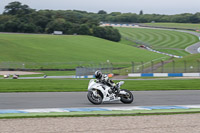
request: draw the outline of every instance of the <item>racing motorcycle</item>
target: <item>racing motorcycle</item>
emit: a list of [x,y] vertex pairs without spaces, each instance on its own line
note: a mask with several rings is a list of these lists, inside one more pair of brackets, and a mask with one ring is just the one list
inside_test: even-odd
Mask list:
[[124,84],[124,81],[121,81],[116,84],[118,88],[118,90],[114,90],[110,87],[97,81],[96,79],[91,79],[88,86],[88,92],[87,97],[90,102],[97,105],[103,103],[101,102],[118,101],[120,100],[123,103],[128,104],[132,103],[134,99],[133,94],[128,90],[124,89],[120,89],[120,86]]

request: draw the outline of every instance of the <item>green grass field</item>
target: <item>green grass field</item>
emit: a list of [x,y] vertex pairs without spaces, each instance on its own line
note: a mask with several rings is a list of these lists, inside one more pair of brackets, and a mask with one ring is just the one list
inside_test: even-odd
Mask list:
[[[129,45],[133,45],[138,46],[136,45],[141,45],[141,42],[150,46],[154,49],[163,52],[173,54],[180,56],[184,56],[188,54],[184,49],[188,46],[193,44],[199,41],[198,37],[195,36],[187,33],[183,33],[181,32],[164,30],[152,29],[134,28],[123,28],[119,27],[121,28],[117,28],[120,32],[122,34],[123,38],[121,42]],[[136,44],[134,41],[140,42],[140,44]],[[128,39],[130,40],[125,40]]]
[[196,24],[186,23],[144,23],[144,25],[151,26],[159,27],[174,28],[189,29],[200,30],[200,24]]
[[[0,79],[1,86],[0,87],[0,92],[58,92],[83,91],[87,91],[87,87],[89,82],[89,80],[85,80],[77,79],[78,80],[70,79],[28,79],[24,80],[16,79],[18,80],[10,79]],[[164,80],[141,80],[125,81],[125,83],[121,88],[137,91],[154,90],[198,90],[200,89],[199,82],[200,84],[200,79],[187,79],[183,80],[173,79],[175,80],[170,79]]]
[[[164,66],[164,70],[173,72],[173,65],[174,65],[175,71],[176,73],[185,72],[200,72],[200,54],[190,54],[192,55],[188,55],[183,58],[179,59],[174,59],[174,63],[172,62],[165,65]],[[156,71],[158,72],[162,71],[161,70],[161,68]]]
[[[50,35],[23,34],[0,34],[0,68],[3,63],[1,62],[15,62],[23,62],[20,64],[26,64],[22,67],[29,68],[41,68],[39,67],[48,68],[74,68],[81,62],[96,62],[96,63],[105,62],[108,60],[111,62],[123,62],[140,61],[144,61],[144,62],[163,57],[167,57],[160,54],[153,53],[145,50],[140,49],[130,46],[102,39],[90,36],[82,36],[64,35],[60,36]],[[8,68],[12,66],[7,65]]]

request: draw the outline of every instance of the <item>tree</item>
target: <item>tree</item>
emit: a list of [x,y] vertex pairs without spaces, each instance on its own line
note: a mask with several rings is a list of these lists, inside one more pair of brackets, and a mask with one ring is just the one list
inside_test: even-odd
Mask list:
[[104,28],[105,27],[93,27],[93,35],[97,37],[104,38],[105,40],[105,36],[106,34]]
[[56,19],[48,23],[47,27],[46,28],[47,33],[53,33],[55,31],[63,31],[63,32],[67,29],[65,27],[66,21],[64,19],[58,18],[60,19]]
[[78,32],[78,34],[83,35],[90,35],[91,34],[89,26],[86,24],[82,24],[79,29]]
[[100,14],[107,14],[107,12],[103,10],[101,10],[97,13]]
[[19,30],[20,21],[18,19],[14,18],[15,19],[12,19],[8,21],[4,24],[4,31],[7,32],[19,32],[20,28]]
[[13,20],[15,18],[13,16],[9,15],[0,15],[0,24],[4,24],[10,20]]
[[37,27],[35,24],[31,23],[20,23],[19,28],[20,31],[18,32],[27,33],[38,33],[36,32],[40,31],[40,27]]
[[121,37],[121,36],[118,30],[113,28],[114,27],[108,26],[110,27],[105,27],[106,34],[105,35],[105,39],[106,39],[117,42],[120,41]]
[[14,15],[19,15],[28,14],[34,11],[33,9],[29,8],[29,6],[27,5],[23,5],[19,2],[16,1],[14,2],[9,3],[6,7],[5,5],[5,9],[3,13],[3,14]]
[[200,23],[200,13],[198,13],[194,14],[194,15],[190,17],[190,21],[193,23]]
[[[57,18],[59,19],[56,19],[48,23],[45,30],[47,33],[53,33],[55,31],[63,31],[64,34],[72,34],[77,32],[74,32],[74,29],[73,24],[69,22],[66,22],[66,20],[62,18]],[[78,27],[79,28],[75,28],[76,29],[80,28]]]
[[119,40],[120,42],[121,36],[118,30],[113,28],[114,27],[107,26],[109,27],[94,27],[93,30],[93,34],[94,36],[109,40],[118,42]]
[[37,13],[33,13],[35,14],[31,15],[33,19],[33,23],[38,26],[41,27],[41,32],[44,32],[47,25],[47,24],[52,20],[44,15],[39,14]]
[[143,10],[140,10],[139,15],[143,15]]
[[113,12],[108,15],[114,16],[117,16],[123,14],[120,12]]

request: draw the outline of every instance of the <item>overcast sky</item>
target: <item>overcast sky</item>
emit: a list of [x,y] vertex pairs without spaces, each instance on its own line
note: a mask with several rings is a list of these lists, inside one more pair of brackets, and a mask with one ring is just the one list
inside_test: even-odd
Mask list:
[[18,1],[22,3],[22,4],[26,4],[31,8],[39,10],[42,9],[63,10],[81,10],[91,12],[97,12],[100,10],[104,10],[108,12],[108,13],[113,12],[121,12],[126,13],[130,12],[135,13],[139,13],[140,10],[143,10],[144,13],[149,14],[155,13],[158,14],[172,14],[189,13],[193,13],[200,12],[200,0],[0,0],[0,14],[4,11],[4,7],[9,3],[14,1]]

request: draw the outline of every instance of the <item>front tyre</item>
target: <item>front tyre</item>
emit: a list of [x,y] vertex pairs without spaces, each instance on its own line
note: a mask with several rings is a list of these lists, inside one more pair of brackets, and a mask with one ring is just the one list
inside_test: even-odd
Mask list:
[[119,96],[121,97],[120,101],[126,104],[128,104],[132,103],[134,99],[133,95],[129,90],[123,89],[120,91],[125,91],[126,93],[126,94]]
[[94,95],[93,91],[88,91],[87,97],[90,102],[96,105],[98,105],[102,103],[102,98],[99,91],[97,91],[97,96]]

